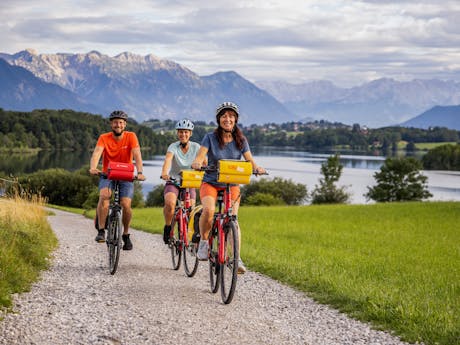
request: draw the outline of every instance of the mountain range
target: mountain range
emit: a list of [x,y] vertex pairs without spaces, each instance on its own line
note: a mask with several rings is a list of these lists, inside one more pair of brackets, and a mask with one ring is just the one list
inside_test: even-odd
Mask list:
[[94,51],[84,54],[41,54],[29,49],[13,54],[0,53],[0,58],[9,63],[0,63],[0,107],[10,110],[30,110],[34,108],[48,108],[52,109],[71,108],[75,110],[86,111],[107,116],[113,109],[123,109],[139,122],[151,119],[177,119],[185,117],[195,120],[210,121],[214,119],[214,109],[219,103],[229,100],[236,102],[241,108],[241,122],[247,125],[252,124],[277,123],[310,119],[365,125],[372,127],[378,127],[401,124],[436,106],[450,106],[460,104],[460,83],[453,81],[429,80],[417,80],[402,82],[386,78],[379,79],[356,87],[342,88],[335,85],[330,81],[314,81],[297,85],[281,82],[251,82],[233,71],[219,72],[209,76],[200,76],[180,64],[151,55],[142,56],[126,52],[113,57]]

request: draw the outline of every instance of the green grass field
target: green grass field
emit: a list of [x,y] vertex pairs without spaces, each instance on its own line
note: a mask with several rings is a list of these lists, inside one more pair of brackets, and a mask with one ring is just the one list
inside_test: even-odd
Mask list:
[[[460,202],[418,202],[365,205],[346,205],[279,207],[241,207],[239,219],[242,230],[242,258],[250,269],[263,273],[304,292],[319,302],[331,305],[357,319],[370,322],[377,328],[392,332],[409,342],[421,341],[427,344],[460,345]],[[134,209],[132,227],[161,235],[163,227],[162,208],[157,208]],[[0,232],[0,242],[4,241],[5,232]],[[86,216],[94,217],[94,211],[89,211]],[[31,242],[30,246],[35,246],[37,242]]]

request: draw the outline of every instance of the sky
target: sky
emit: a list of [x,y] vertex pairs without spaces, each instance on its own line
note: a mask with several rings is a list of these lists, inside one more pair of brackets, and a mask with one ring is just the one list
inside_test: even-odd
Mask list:
[[174,61],[202,76],[222,71],[234,71],[250,81],[282,81],[296,84],[316,80],[329,80],[341,87],[355,86],[380,78],[391,78],[402,81],[417,79],[435,79],[460,81],[460,0],[389,0],[242,0],[225,1],[217,0],[138,0],[134,1],[110,0],[1,0],[0,5],[0,52],[11,54],[27,49],[33,49],[40,53],[85,53],[95,50],[110,57],[125,52],[143,55],[153,54],[160,58]]

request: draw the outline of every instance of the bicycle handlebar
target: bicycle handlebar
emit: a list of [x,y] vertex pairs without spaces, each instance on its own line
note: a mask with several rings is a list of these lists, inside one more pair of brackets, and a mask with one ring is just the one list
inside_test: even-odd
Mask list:
[[[193,169],[198,171],[213,172],[218,171],[218,168],[215,166],[203,166],[199,169]],[[269,173],[268,172],[262,173],[258,173],[255,171],[253,171],[252,174],[257,176],[260,175],[269,175]]]
[[[98,172],[98,174],[96,174],[104,179],[108,179],[108,174],[103,172]],[[138,180],[138,178],[136,174],[134,177],[133,175],[133,180],[131,181]]]

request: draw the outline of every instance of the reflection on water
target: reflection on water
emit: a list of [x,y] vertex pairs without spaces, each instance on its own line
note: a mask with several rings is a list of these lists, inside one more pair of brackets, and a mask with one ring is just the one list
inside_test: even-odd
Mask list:
[[[321,165],[333,153],[306,152],[275,148],[252,150],[258,164],[266,168],[270,173],[269,177],[280,177],[292,180],[297,183],[305,184],[310,192],[319,182]],[[19,154],[11,155],[0,155],[0,170],[8,174],[17,175],[24,173],[30,173],[41,169],[56,168],[62,168],[72,171],[76,170],[89,163],[91,152],[57,152],[44,151],[34,155]],[[339,184],[347,187],[348,191],[352,193],[352,203],[368,203],[364,196],[370,186],[375,185],[374,173],[379,170],[385,159],[383,156],[375,156],[352,152],[342,152],[339,159],[344,166]],[[433,200],[455,200],[460,201],[460,172],[440,171],[426,171],[422,173],[428,177],[428,184],[430,192],[434,195]],[[160,177],[164,156],[148,154],[143,152],[144,162],[144,173],[148,180],[142,183],[144,195],[145,196],[156,186],[163,183]]]
[[66,170],[73,171],[80,169],[84,165],[89,165],[89,163],[91,152],[87,151],[78,151],[74,152],[62,151],[41,151],[34,154],[26,153],[0,154],[0,171],[4,172],[9,175],[17,175],[25,173],[31,173],[39,170],[43,170],[53,168],[62,168]]

